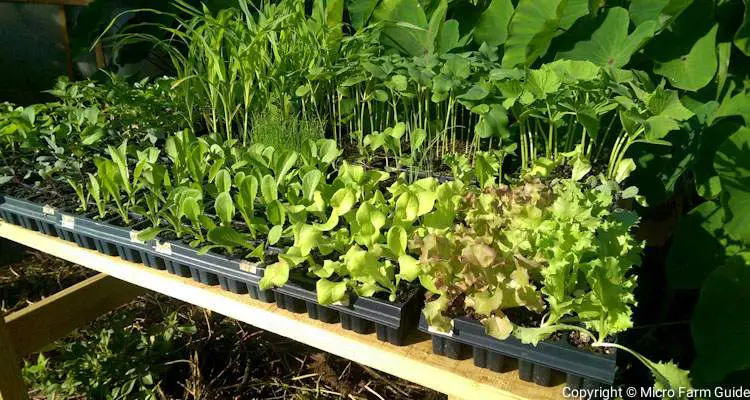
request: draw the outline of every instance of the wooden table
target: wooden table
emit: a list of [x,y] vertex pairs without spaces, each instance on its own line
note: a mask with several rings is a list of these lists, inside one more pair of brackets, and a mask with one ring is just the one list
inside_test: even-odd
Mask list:
[[[18,357],[37,351],[50,341],[66,335],[70,331],[112,308],[124,303],[148,289],[219,313],[235,319],[413,382],[446,394],[451,398],[470,399],[557,399],[562,397],[562,383],[550,388],[519,380],[515,369],[501,374],[475,367],[471,359],[458,361],[432,354],[429,336],[418,332],[412,334],[409,345],[401,347],[377,340],[374,334],[364,335],[343,329],[340,324],[330,324],[311,319],[305,314],[295,314],[279,308],[275,305],[253,300],[247,295],[239,295],[150,268],[79,247],[75,244],[51,237],[0,221],[0,236],[29,247],[100,272],[101,274],[54,296],[16,313],[6,317],[6,329],[0,317],[0,398],[11,400],[26,398],[23,381],[19,381]],[[70,321],[71,315],[77,315],[76,321]]]

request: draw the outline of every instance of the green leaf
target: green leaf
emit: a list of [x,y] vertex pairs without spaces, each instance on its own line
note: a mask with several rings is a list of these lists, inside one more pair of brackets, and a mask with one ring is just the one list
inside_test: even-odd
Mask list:
[[529,91],[534,94],[535,98],[544,99],[550,94],[554,93],[561,87],[561,80],[553,70],[547,69],[541,69],[537,70],[530,70],[527,79],[526,86]]
[[750,56],[750,8],[747,1],[745,1],[745,9],[744,16],[742,24],[738,29],[734,37],[734,42],[735,46],[743,52],[746,56]]
[[467,296],[467,306],[471,306],[479,316],[489,316],[498,311],[503,303],[503,292],[501,289],[497,289],[492,293],[488,290],[477,292],[471,295]]
[[676,231],[674,239],[669,251],[666,262],[666,269],[668,281],[671,287],[678,289],[697,289],[715,268],[722,263],[726,255],[723,243],[719,240],[723,236],[724,211],[718,203],[708,201],[690,211],[686,216],[681,219]]
[[409,255],[404,254],[398,257],[399,269],[399,276],[407,281],[412,282],[419,276],[422,271],[417,260]]
[[632,0],[629,8],[631,18],[636,25],[640,25],[649,22],[658,22],[660,27],[668,25],[671,21],[689,6],[694,0]]
[[695,159],[692,168],[695,178],[696,189],[699,195],[707,199],[711,199],[715,198],[720,194],[722,189],[719,177],[714,167],[714,161],[716,157],[716,153],[723,142],[742,127],[738,122],[730,119],[724,119],[703,130],[698,137],[698,150],[694,153]]
[[508,338],[511,334],[513,330],[513,325],[511,321],[505,316],[501,314],[502,316],[496,315],[482,320],[482,323],[484,326],[488,335],[500,340],[504,340]]
[[397,258],[405,255],[408,237],[406,231],[403,227],[399,226],[394,226],[389,229],[387,236],[387,243],[388,247],[391,251]]
[[750,342],[747,337],[750,324],[750,313],[744,311],[750,309],[750,267],[744,259],[733,260],[715,270],[705,281],[691,321],[691,329],[697,353],[692,372],[695,378],[704,384],[718,384],[731,372],[750,368]]
[[654,141],[655,140],[663,139],[668,133],[674,130],[679,130],[680,128],[676,121],[664,115],[657,115],[649,118],[645,121],[646,131],[646,139]]
[[280,225],[274,225],[269,231],[267,239],[269,245],[273,245],[277,243],[281,237],[283,232],[283,227]]
[[232,186],[232,180],[230,172],[226,169],[222,168],[217,173],[214,179],[214,183],[219,193],[229,192]]
[[303,177],[302,182],[303,197],[308,201],[312,201],[315,191],[322,178],[322,174],[319,170],[316,169],[308,171]]
[[278,262],[268,266],[265,270],[263,278],[259,282],[259,287],[263,290],[268,290],[274,287],[282,286],[287,283],[289,276],[289,265],[286,260],[280,258]]
[[656,22],[650,21],[637,26],[633,32],[628,35],[629,19],[628,11],[620,7],[614,7],[608,9],[601,23],[591,35],[591,39],[577,42],[571,50],[558,53],[555,59],[586,60],[600,66],[609,66],[620,68],[628,64],[632,55],[640,49],[653,35],[656,31],[658,26]]
[[232,247],[240,247],[251,248],[252,244],[248,241],[246,237],[231,227],[225,227],[221,226],[213,229],[208,232],[208,240],[213,243],[218,245]]
[[485,42],[489,45],[493,46],[497,46],[505,43],[508,35],[508,26],[514,11],[513,5],[511,0],[493,0],[480,17],[474,28],[473,33],[474,41],[479,44]]
[[723,192],[722,204],[724,204],[727,213],[726,217],[727,221],[725,228],[728,234],[735,239],[750,245],[750,128],[741,128],[724,141],[717,151],[714,166],[718,174]]
[[317,300],[322,305],[329,305],[342,300],[346,297],[347,289],[346,281],[336,282],[332,282],[321,278],[316,283]]
[[347,8],[351,21],[353,27],[358,30],[366,26],[366,25],[373,13],[379,1],[377,0],[353,0],[347,4]]
[[577,157],[573,163],[572,174],[571,178],[575,181],[579,181],[587,174],[591,171],[592,167],[590,161],[586,159],[581,157]]
[[451,319],[443,315],[443,311],[447,310],[450,300],[444,295],[442,295],[434,300],[426,302],[423,309],[423,313],[428,324],[431,328],[437,331],[447,333],[451,333],[453,329],[453,325]]
[[439,35],[444,25],[448,7],[447,0],[435,0],[439,3],[437,5],[430,15],[426,33],[425,34],[425,46],[430,54],[435,52],[435,45]]
[[343,188],[336,191],[332,197],[330,202],[334,212],[338,215],[343,215],[350,211],[354,205],[355,201],[355,192],[350,188]]
[[238,204],[241,209],[249,213],[254,209],[254,203],[257,196],[258,188],[258,182],[256,177],[251,175],[242,181],[242,182],[239,186]]
[[229,192],[221,192],[216,198],[215,203],[215,207],[217,215],[224,226],[230,226],[235,214],[235,207]]
[[694,91],[703,87],[710,83],[716,72],[718,64],[716,50],[716,36],[718,28],[718,24],[711,25],[713,18],[706,18],[707,15],[713,15],[713,2],[709,0],[697,0],[674,21],[671,30],[663,32],[648,44],[645,52],[655,63],[654,72],[667,78],[671,84],[677,88]]
[[426,52],[426,42],[427,18],[418,0],[381,0],[372,13],[372,20],[386,23],[382,29],[382,35],[381,42],[385,45],[411,56],[423,56]]
[[662,390],[668,390],[670,389],[680,391],[687,391],[692,388],[691,382],[689,376],[689,371],[680,369],[678,365],[670,361],[665,363],[661,362],[654,363],[652,362],[648,364],[655,379],[655,388]]
[[142,230],[137,233],[137,239],[141,241],[147,242],[156,238],[163,230],[162,228],[158,227],[152,227]]
[[437,42],[437,51],[442,54],[446,54],[453,49],[459,46],[459,25],[458,21],[453,19],[445,21],[440,31]]
[[300,250],[300,256],[305,257],[309,255],[312,249],[316,248],[321,235],[321,231],[311,225],[302,225],[296,233],[294,246]]
[[268,204],[278,199],[277,183],[276,182],[271,175],[264,175],[261,180],[261,193],[264,203]]
[[520,0],[508,27],[508,35],[505,45],[505,52],[502,62],[503,68],[511,68],[517,66],[527,66],[532,64],[537,58],[546,53],[552,39],[557,35],[561,17],[566,4],[565,0],[548,0],[544,1],[532,0]]
[[626,158],[628,159],[624,159],[617,165],[614,180],[619,183],[623,181],[628,177],[629,177],[630,173],[636,169],[635,162],[630,158]]
[[266,210],[266,214],[270,223],[276,225],[283,225],[286,218],[286,213],[284,205],[278,200],[275,200],[267,204]]

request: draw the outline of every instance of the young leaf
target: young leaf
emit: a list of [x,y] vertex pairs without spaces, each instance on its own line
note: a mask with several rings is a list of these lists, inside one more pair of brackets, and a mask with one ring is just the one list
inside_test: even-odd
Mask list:
[[232,221],[234,217],[235,211],[235,207],[229,192],[221,192],[216,198],[215,202],[215,206],[216,212],[223,226],[231,226]]
[[332,282],[326,279],[319,279],[316,283],[316,289],[318,302],[323,305],[328,305],[340,301],[346,297],[347,287],[346,281],[336,282]]
[[268,290],[274,287],[281,286],[288,282],[289,274],[289,265],[286,260],[280,258],[278,262],[268,266],[265,271],[263,278],[259,282],[259,287],[263,290]]
[[264,203],[268,204],[274,201],[278,198],[277,184],[273,177],[269,175],[262,176],[261,185],[261,193]]

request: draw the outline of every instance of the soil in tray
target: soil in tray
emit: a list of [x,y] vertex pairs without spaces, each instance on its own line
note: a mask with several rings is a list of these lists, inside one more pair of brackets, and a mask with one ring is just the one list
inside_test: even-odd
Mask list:
[[[571,331],[568,336],[568,342],[572,345],[582,350],[597,354],[614,354],[614,348],[599,347],[595,347],[591,346],[592,339],[585,335],[579,332],[575,331]],[[608,342],[612,342],[615,340],[611,337],[607,337],[605,341]]]
[[51,206],[60,209],[77,207],[79,203],[73,190],[69,186],[63,185],[51,181],[35,185],[31,185],[21,182],[14,182],[14,184],[9,184],[2,187],[2,193],[14,197],[22,199],[28,199],[36,203]]

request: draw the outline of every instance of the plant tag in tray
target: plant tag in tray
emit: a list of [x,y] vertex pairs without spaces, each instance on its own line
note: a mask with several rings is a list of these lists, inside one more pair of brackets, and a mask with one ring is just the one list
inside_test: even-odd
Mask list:
[[244,261],[240,261],[239,266],[240,270],[246,272],[253,274],[257,274],[257,266],[261,263],[259,262],[253,263],[246,261],[242,260]]
[[70,229],[74,229],[75,227],[75,219],[73,216],[67,215],[62,215],[61,219],[61,223],[62,227]]
[[138,235],[140,234],[140,231],[132,230],[129,233],[130,237],[130,241],[133,243],[141,244],[145,244],[145,241],[138,239]]
[[155,251],[158,253],[172,256],[171,244],[169,243],[163,242],[165,243],[156,242],[155,247]]
[[53,207],[48,205],[44,205],[42,209],[43,213],[46,215],[55,215],[56,211],[56,208]]

